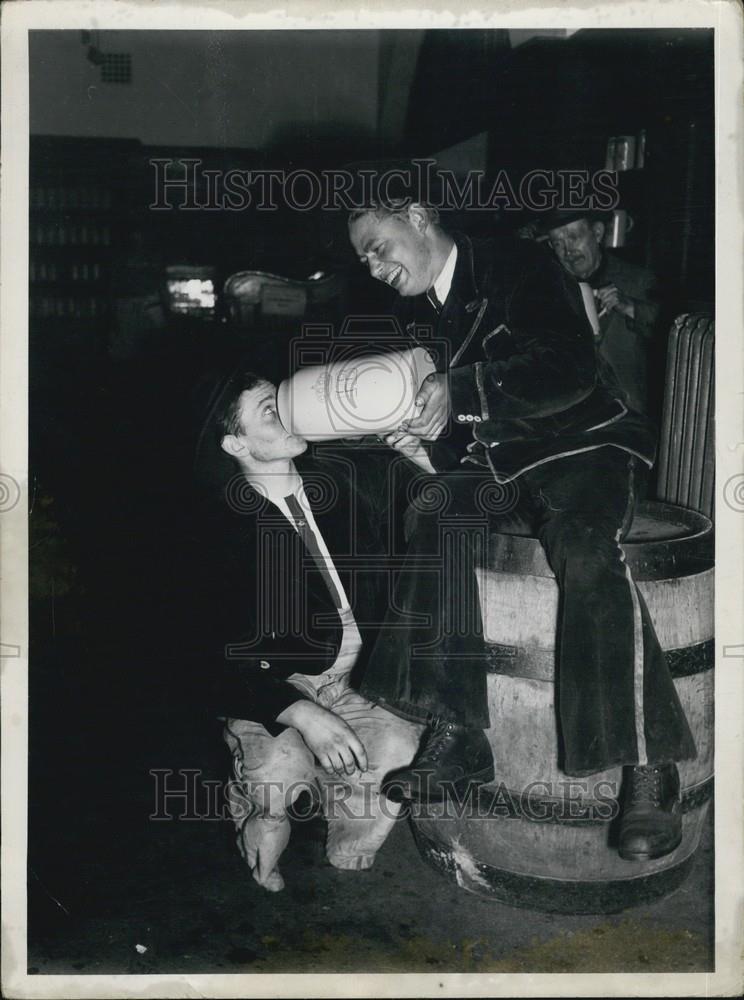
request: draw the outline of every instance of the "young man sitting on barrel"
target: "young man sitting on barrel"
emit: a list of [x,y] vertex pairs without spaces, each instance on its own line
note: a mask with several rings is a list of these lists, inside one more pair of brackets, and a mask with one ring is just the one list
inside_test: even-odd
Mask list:
[[[652,465],[655,447],[652,429],[646,418],[630,409],[610,373],[599,372],[593,335],[576,281],[539,244],[474,239],[442,229],[436,211],[414,201],[370,202],[349,216],[349,237],[361,263],[398,293],[397,316],[410,337],[426,325],[448,349],[419,391],[420,412],[386,440],[403,453],[424,443],[445,495],[435,515],[419,514],[409,553],[409,572],[402,572],[394,603],[398,616],[381,635],[360,688],[365,696],[428,725],[427,737],[413,765],[388,776],[386,786],[414,799],[442,797],[453,776],[477,784],[487,774],[492,751],[481,729],[488,724],[484,658],[454,655],[446,666],[440,658],[406,654],[417,633],[405,624],[413,614],[435,614],[440,592],[421,571],[439,536],[433,521],[454,523],[489,513],[492,531],[519,517],[539,537],[560,589],[557,693],[566,775],[584,776],[625,765],[625,790],[619,842],[619,854],[630,861],[656,858],[671,852],[681,840],[681,807],[676,762],[696,756],[695,745],[649,614],[628,568],[621,544],[632,520],[638,471]],[[488,483],[499,495],[484,504]]]
[[242,369],[213,381],[199,405],[204,423],[197,449],[197,479],[208,485],[195,519],[202,542],[197,563],[197,613],[204,636],[195,654],[197,678],[213,712],[225,718],[225,739],[233,755],[237,781],[228,798],[241,852],[259,885],[275,893],[285,886],[277,863],[289,839],[291,807],[303,790],[318,800],[328,821],[327,858],[337,869],[367,870],[394,824],[401,806],[380,795],[380,782],[387,772],[412,762],[423,728],[370,703],[352,688],[352,669],[361,667],[388,596],[386,572],[379,565],[387,554],[386,511],[389,453],[358,454],[352,463],[348,449],[333,447],[320,454],[306,454],[307,441],[287,432],[277,416],[275,385],[251,372]]

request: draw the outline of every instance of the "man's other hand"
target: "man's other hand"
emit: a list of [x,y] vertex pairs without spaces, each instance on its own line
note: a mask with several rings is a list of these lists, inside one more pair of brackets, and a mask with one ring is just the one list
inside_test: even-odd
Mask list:
[[435,473],[434,468],[420,438],[399,429],[386,436],[383,441],[389,446],[397,450],[420,468],[429,473]]
[[296,728],[308,747],[318,760],[322,768],[329,774],[353,774],[357,769],[363,772],[368,769],[367,755],[364,746],[350,726],[342,719],[332,712],[309,700],[299,700],[284,710],[275,718],[278,723]]
[[416,398],[416,406],[422,408],[417,416],[406,421],[401,424],[401,431],[426,440],[436,440],[447,426],[450,412],[450,404],[448,384],[446,374],[435,373],[428,376],[421,385]]

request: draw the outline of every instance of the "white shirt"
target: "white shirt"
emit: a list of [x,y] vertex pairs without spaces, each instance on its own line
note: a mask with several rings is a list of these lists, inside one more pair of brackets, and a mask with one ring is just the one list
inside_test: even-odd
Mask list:
[[595,337],[599,337],[600,333],[600,326],[593,291],[590,285],[585,282],[580,282],[579,285],[584,305],[585,311],[592,327]]
[[458,253],[456,244],[453,243],[452,248],[443,268],[435,282],[433,288],[439,302],[443,305],[451,288]]

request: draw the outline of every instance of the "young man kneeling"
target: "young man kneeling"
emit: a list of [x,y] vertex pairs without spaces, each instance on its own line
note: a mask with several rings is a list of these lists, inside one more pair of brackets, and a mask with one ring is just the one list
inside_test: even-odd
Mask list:
[[306,441],[285,431],[276,412],[276,386],[256,374],[240,370],[215,384],[197,450],[197,463],[227,454],[233,465],[197,513],[205,545],[199,563],[201,610],[212,638],[211,691],[214,711],[225,719],[225,738],[233,757],[237,783],[228,799],[240,850],[258,884],[275,893],[285,886],[277,864],[290,836],[289,809],[303,790],[312,790],[328,821],[326,856],[337,869],[369,869],[402,808],[380,794],[380,782],[389,771],[408,765],[415,756],[423,728],[365,700],[352,686],[352,670],[361,670],[388,598],[387,575],[380,568],[388,546],[384,515],[390,459],[384,454],[360,454],[354,462],[343,445],[308,453]]

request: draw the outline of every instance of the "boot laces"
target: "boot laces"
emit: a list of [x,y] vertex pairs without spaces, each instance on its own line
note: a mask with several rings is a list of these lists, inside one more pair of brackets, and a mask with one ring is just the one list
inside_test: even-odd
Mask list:
[[449,743],[457,727],[452,723],[448,723],[442,726],[437,726],[434,730],[433,734],[427,746],[425,755],[427,759],[434,761],[438,760]]
[[661,785],[662,773],[660,768],[654,767],[638,767],[634,769],[631,788],[631,800],[632,804],[651,802],[658,803],[661,799]]

